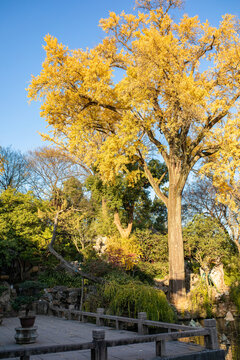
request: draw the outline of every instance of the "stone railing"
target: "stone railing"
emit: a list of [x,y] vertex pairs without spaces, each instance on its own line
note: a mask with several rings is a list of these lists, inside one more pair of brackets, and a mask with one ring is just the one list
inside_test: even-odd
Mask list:
[[[134,344],[151,342],[155,342],[156,356],[166,356],[165,343],[168,340],[197,336],[203,336],[207,339],[206,343],[208,351],[213,355],[215,359],[222,360],[225,358],[223,350],[214,349],[216,345],[213,334],[215,327],[212,323],[208,323],[206,328],[183,331],[179,331],[172,333],[165,333],[153,335],[143,335],[136,337],[111,340],[105,340],[105,331],[102,329],[96,329],[92,331],[92,342],[73,344],[43,346],[29,347],[25,346],[24,349],[19,348],[19,349],[6,350],[0,351],[0,359],[3,359],[16,357],[20,357],[20,360],[30,360],[30,355],[36,355],[63,352],[84,350],[91,349],[91,360],[107,360],[107,349],[111,347]],[[206,360],[206,351],[202,357]]]
[[[107,360],[107,349],[111,347],[150,342],[155,342],[156,356],[166,356],[166,341],[199,336],[204,336],[206,349],[209,349],[210,352],[218,353],[218,359],[224,359],[224,351],[218,350],[219,348],[217,336],[216,323],[215,319],[208,319],[204,320],[204,328],[194,328],[190,326],[147,320],[147,316],[145,312],[140,312],[137,319],[131,318],[104,314],[104,309],[99,308],[96,313],[50,307],[50,312],[52,315],[63,316],[69,319],[74,318],[85,322],[90,318],[95,318],[97,326],[104,326],[104,321],[114,321],[117,329],[124,323],[137,324],[139,336],[125,338],[112,340],[105,340],[105,333],[104,329],[95,329],[92,333],[92,341],[86,343],[59,345],[26,347],[16,349],[0,351],[0,359],[15,357],[20,357],[21,360],[30,360],[30,356],[33,355],[62,352],[91,349],[91,360]],[[148,333],[149,326],[153,326],[162,329],[166,329],[166,332],[150,335]]]
[[[104,308],[98,308],[96,313],[76,310],[71,309],[67,309],[51,306],[49,306],[47,314],[59,317],[63,317],[70,320],[76,320],[88,323],[89,319],[95,319],[97,326],[104,326],[107,322],[107,325],[114,323],[117,330],[121,329],[123,324],[136,324],[138,328],[138,333],[143,335],[148,334],[148,327],[152,326],[163,329],[167,329],[168,332],[180,330],[191,330],[196,329],[191,326],[182,325],[157,321],[147,320],[147,313],[143,312],[138,313],[138,318],[132,318],[120,316],[104,314]],[[46,310],[44,313],[46,314]]]

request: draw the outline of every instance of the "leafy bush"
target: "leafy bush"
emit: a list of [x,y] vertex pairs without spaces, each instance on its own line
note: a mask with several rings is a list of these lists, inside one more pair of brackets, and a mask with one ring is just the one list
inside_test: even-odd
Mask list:
[[202,214],[197,214],[199,215],[194,216],[193,220],[189,222],[183,231],[184,247],[185,255],[192,261],[196,262],[200,265],[203,270],[209,270],[217,263],[224,260],[224,258],[229,258],[233,250],[231,242],[228,235],[224,231],[216,220]]
[[115,236],[108,238],[106,252],[109,263],[116,267],[119,267],[125,270],[131,270],[137,264],[140,259],[141,253],[140,247],[135,238],[135,237],[131,236],[130,238],[123,238]]
[[108,304],[109,311],[114,314],[132,317],[137,317],[138,312],[146,312],[149,319],[162,321],[173,322],[175,318],[174,312],[168,303],[164,293],[148,285],[132,279],[125,277],[125,281],[124,283],[117,281],[114,279],[105,283],[102,290],[103,300],[105,304]]
[[116,282],[120,285],[123,285],[130,282],[135,281],[133,277],[128,273],[122,271],[116,268],[114,270],[107,274],[104,278],[105,281],[110,283],[111,282]]
[[138,277],[140,281],[146,281],[153,284],[154,282],[154,278],[164,278],[168,273],[168,263],[164,262],[158,262],[152,263],[140,261],[134,269],[133,273],[134,277]]
[[35,300],[37,300],[34,296],[30,296],[20,295],[14,299],[11,303],[12,307],[15,311],[19,311],[23,306],[26,306],[26,315],[27,315],[30,309],[30,307]]
[[240,269],[239,256],[237,253],[236,255],[231,257],[232,258],[225,259],[224,263],[224,267],[225,271],[224,276],[225,283],[230,287],[230,298],[235,305],[237,306],[239,314],[240,312]]
[[239,255],[237,254],[234,256],[229,257],[225,259],[224,258],[223,264],[224,262],[224,273],[225,277],[224,277],[226,285],[234,287],[236,283],[240,282],[240,268]]
[[139,229],[135,231],[133,236],[140,249],[141,259],[142,261],[154,263],[155,262],[168,263],[168,244],[167,235],[164,235],[160,233],[152,233],[149,229],[141,230],[139,230]]
[[11,304],[13,309],[17,311],[24,307],[25,311],[25,315],[27,316],[31,307],[33,302],[37,300],[41,297],[43,286],[41,283],[34,281],[26,281],[18,285],[18,296],[13,300]]
[[84,261],[84,263],[82,265],[82,270],[83,268],[84,272],[89,273],[97,277],[102,277],[106,275],[113,270],[113,266],[103,259],[101,258],[94,258]]
[[45,287],[49,287],[50,288],[58,285],[76,288],[80,288],[82,285],[82,277],[77,275],[74,276],[69,274],[65,271],[64,270],[60,271],[55,269],[50,269],[39,275],[38,279]]
[[[103,285],[96,285],[94,286],[89,286],[87,292],[85,296],[83,307],[84,311],[95,312],[96,312],[97,308],[100,307],[104,307],[107,311],[108,307],[108,303],[102,294],[103,292]],[[104,281],[108,282],[115,281],[120,284],[123,285],[128,282],[132,281],[132,277],[128,274],[117,268],[113,268],[110,272],[106,273],[104,277]]]
[[45,249],[50,235],[50,229],[45,222],[40,219],[39,214],[39,209],[45,209],[46,203],[37,199],[30,193],[24,194],[18,193],[12,189],[8,189],[0,194],[0,267],[7,268],[13,264],[16,259],[22,263],[26,262],[34,264],[38,264],[42,255],[42,249]]
[[213,316],[212,307],[213,303],[213,299],[211,297],[211,293],[207,286],[206,282],[202,279],[200,279],[196,287],[191,291],[190,295],[191,309],[188,310],[190,310],[200,317],[205,317],[210,318]]

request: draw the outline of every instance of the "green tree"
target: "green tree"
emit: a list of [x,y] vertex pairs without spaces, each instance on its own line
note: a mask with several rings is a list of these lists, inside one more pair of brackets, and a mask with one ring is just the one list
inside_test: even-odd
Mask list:
[[[94,237],[97,235],[95,230],[94,221],[96,215],[92,200],[88,199],[83,189],[83,184],[76,178],[72,177],[64,182],[62,193],[61,192],[62,202],[65,207],[64,211],[60,214],[57,231],[58,243],[57,247],[62,254],[66,253],[66,251],[71,254],[72,258],[76,258],[76,250],[83,258],[87,248],[92,245]],[[68,249],[61,249],[65,241]],[[72,247],[73,243],[75,250],[75,255]]]
[[[113,221],[117,229],[122,237],[129,237],[134,227],[154,227],[154,225],[159,228],[164,229],[164,223],[166,214],[161,203],[155,200],[153,204],[149,193],[150,183],[143,173],[139,173],[138,178],[133,181],[131,176],[133,172],[139,170],[139,163],[127,165],[127,171],[124,171],[115,178],[114,184],[103,182],[99,173],[97,172],[93,175],[89,176],[87,180],[87,188],[91,191],[93,199],[94,199],[99,203],[101,203],[101,214],[103,235],[105,235],[114,230],[111,223],[113,217]],[[148,165],[156,179],[161,179],[161,187],[168,181],[166,166],[155,159],[152,159]]]
[[208,275],[210,271],[213,266],[222,262],[224,258],[230,257],[231,254],[234,254],[235,249],[231,242],[229,237],[220,225],[214,218],[201,214],[194,216],[193,220],[189,222],[183,231],[184,244],[186,257],[192,261],[197,262],[204,271],[206,275],[206,279],[208,279]]
[[184,204],[183,208],[185,217],[190,218],[194,215],[199,214],[203,214],[210,217],[214,218],[217,222],[229,236],[232,241],[238,249],[238,253],[240,254],[240,220],[239,216],[240,204],[240,198],[237,202],[237,197],[235,203],[236,207],[234,211],[230,205],[229,202],[221,201],[219,195],[219,189],[214,186],[211,178],[205,177],[204,178],[190,184],[186,189],[183,196]]
[[[43,253],[42,250],[44,251],[51,235],[49,225],[41,219],[40,212],[45,210],[47,204],[44,202],[37,199],[30,193],[25,194],[19,193],[10,188],[0,194],[0,266],[1,270],[7,270],[12,272],[13,277],[23,279],[24,272],[30,267],[35,264],[39,264],[42,260]],[[17,273],[13,274],[14,269],[18,269]]]

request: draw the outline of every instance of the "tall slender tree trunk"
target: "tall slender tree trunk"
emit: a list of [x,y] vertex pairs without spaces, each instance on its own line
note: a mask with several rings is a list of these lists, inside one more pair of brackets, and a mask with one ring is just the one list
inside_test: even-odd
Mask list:
[[180,172],[174,165],[171,170],[169,168],[169,185],[168,208],[168,236],[169,258],[169,286],[171,301],[176,304],[180,302],[186,295],[185,273],[184,258],[184,253],[182,233],[181,210],[181,196],[182,190],[179,186]]

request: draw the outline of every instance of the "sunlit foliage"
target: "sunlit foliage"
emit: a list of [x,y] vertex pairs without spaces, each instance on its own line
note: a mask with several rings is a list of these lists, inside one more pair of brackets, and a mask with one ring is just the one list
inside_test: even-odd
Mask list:
[[[31,99],[42,98],[41,114],[52,127],[49,135],[44,136],[60,146],[65,147],[89,166],[95,164],[105,181],[114,181],[115,175],[121,170],[127,171],[127,164],[136,160],[142,163],[145,174],[157,195],[168,208],[168,226],[170,285],[172,294],[184,295],[184,261],[181,222],[181,194],[190,171],[199,159],[209,157],[217,158],[225,152],[227,158],[240,151],[235,129],[239,129],[240,69],[240,44],[238,19],[232,15],[224,15],[218,27],[211,26],[208,21],[201,23],[198,16],[192,17],[186,15],[177,23],[172,20],[170,11],[181,4],[178,0],[147,0],[137,2],[141,9],[135,14],[127,14],[123,11],[119,16],[111,11],[108,19],[102,19],[99,24],[108,35],[94,49],[80,50],[70,50],[50,35],[45,36],[46,58],[39,76],[33,77],[27,93]],[[161,155],[167,165],[169,178],[169,186],[168,195],[159,189],[159,181],[153,177],[147,163],[153,154]],[[134,182],[139,176],[139,169],[128,175]],[[114,77],[116,68],[123,74],[117,82]],[[236,165],[232,164],[232,173]]]

